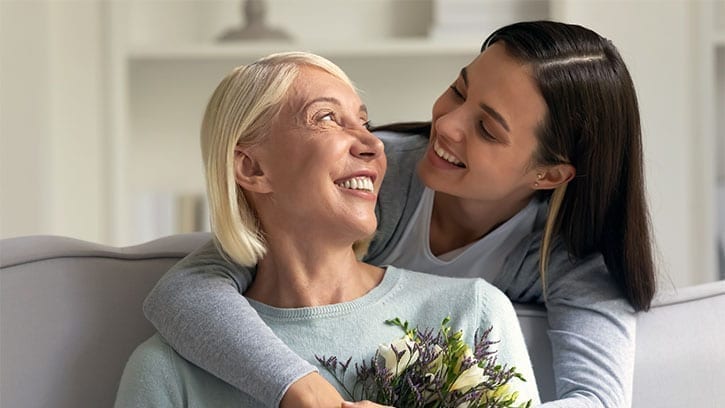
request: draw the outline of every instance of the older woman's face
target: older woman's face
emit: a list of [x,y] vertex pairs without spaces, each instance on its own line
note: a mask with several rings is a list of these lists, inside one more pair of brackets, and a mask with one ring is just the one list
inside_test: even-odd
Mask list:
[[319,69],[311,67],[303,67],[292,88],[290,95],[277,120],[271,127],[269,136],[256,148],[262,170],[267,177],[272,191],[264,205],[273,206],[274,216],[266,218],[289,228],[300,226],[313,238],[319,228],[334,229],[336,233],[350,234],[352,240],[373,234],[377,225],[374,210],[379,189],[386,167],[382,142],[367,130],[368,117],[366,108],[355,91],[346,83]]

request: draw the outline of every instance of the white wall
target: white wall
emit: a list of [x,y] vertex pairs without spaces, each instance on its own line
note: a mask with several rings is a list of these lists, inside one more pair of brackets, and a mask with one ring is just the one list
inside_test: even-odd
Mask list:
[[30,233],[48,232],[51,224],[50,182],[45,176],[49,173],[51,152],[49,148],[50,108],[48,98],[49,79],[47,75],[48,55],[48,6],[44,3],[23,4],[12,2],[0,2],[0,232],[2,237]]
[[105,241],[106,235],[104,180],[103,81],[101,12],[102,1],[39,1],[1,0],[0,5],[0,39],[2,48],[0,142],[0,237],[33,234],[59,234],[96,241]]

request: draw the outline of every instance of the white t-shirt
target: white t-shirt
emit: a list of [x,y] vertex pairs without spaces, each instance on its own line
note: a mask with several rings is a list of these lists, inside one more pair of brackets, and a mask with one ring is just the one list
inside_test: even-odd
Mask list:
[[426,187],[413,216],[396,246],[380,265],[394,265],[398,267],[450,277],[466,277],[483,278],[490,282],[501,272],[504,262],[514,247],[533,231],[539,202],[535,198],[521,211],[481,239],[470,244],[437,257],[430,250],[430,223],[434,197],[434,191]]

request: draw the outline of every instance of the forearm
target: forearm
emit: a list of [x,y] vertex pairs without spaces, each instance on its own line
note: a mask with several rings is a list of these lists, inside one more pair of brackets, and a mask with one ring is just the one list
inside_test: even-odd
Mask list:
[[636,318],[634,313],[630,311],[624,300],[608,300],[584,304],[574,301],[562,301],[550,302],[548,308],[550,327],[549,335],[551,342],[558,401],[546,407],[630,407],[633,377]]
[[602,407],[600,400],[594,396],[587,396],[582,394],[582,395],[566,398],[544,403],[535,407],[539,408],[597,408]]
[[[177,352],[188,360],[269,406],[278,406],[289,385],[316,369],[289,349],[264,323],[240,292],[251,280],[242,275],[223,259],[216,263],[212,258],[195,263],[185,260],[167,273],[159,282],[147,298],[143,308],[146,316],[166,340]],[[209,256],[208,252],[198,256]]]

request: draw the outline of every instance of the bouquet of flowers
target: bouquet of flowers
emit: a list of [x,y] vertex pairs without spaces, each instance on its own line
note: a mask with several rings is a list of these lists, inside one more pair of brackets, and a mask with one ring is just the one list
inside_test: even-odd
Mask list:
[[476,333],[473,348],[469,347],[463,340],[463,331],[452,331],[449,318],[444,319],[439,331],[411,329],[408,323],[396,318],[385,322],[400,327],[405,335],[389,344],[379,344],[376,354],[369,362],[354,363],[356,377],[351,389],[344,383],[351,363],[351,358],[344,362],[335,357],[315,356],[322,367],[331,373],[352,400],[370,400],[381,404],[399,407],[444,408],[488,408],[511,407],[527,408],[531,406],[531,400],[517,404],[518,392],[512,389],[511,382],[515,380],[526,381],[516,368],[498,364],[491,346],[498,342],[489,340],[490,328],[480,335]]

